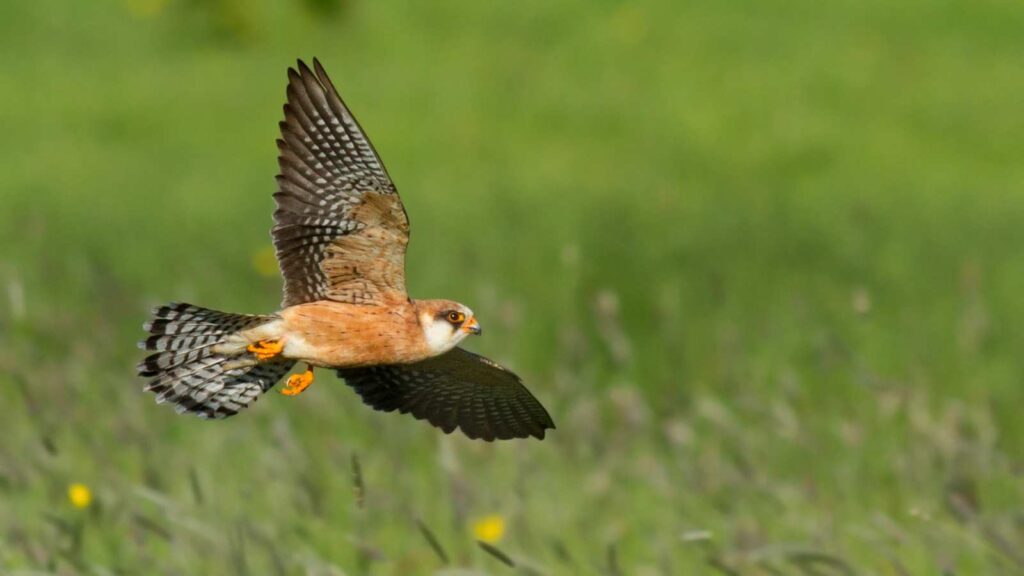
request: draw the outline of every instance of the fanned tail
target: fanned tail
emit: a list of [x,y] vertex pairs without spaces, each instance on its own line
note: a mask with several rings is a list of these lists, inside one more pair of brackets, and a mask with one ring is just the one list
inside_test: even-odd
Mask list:
[[274,386],[295,364],[291,359],[257,363],[248,358],[240,358],[245,347],[223,346],[230,337],[242,331],[252,329],[275,320],[273,316],[235,314],[216,311],[181,303],[173,303],[153,309],[153,319],[145,323],[144,328],[151,335],[139,343],[140,348],[154,352],[137,366],[139,376],[151,378],[145,389],[156,394],[158,403],[170,402],[179,413],[192,413],[205,418],[224,418],[235,414]]

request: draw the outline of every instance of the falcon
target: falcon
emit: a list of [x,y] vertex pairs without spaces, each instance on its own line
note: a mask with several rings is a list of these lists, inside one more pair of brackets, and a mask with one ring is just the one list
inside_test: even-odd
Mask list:
[[289,375],[281,393],[295,397],[314,381],[314,368],[333,369],[370,406],[380,411],[408,413],[449,433],[458,428],[469,438],[486,440],[534,437],[540,439],[555,425],[547,412],[513,372],[458,346],[467,336],[481,334],[480,324],[470,307],[452,300],[413,300],[406,292],[404,266],[410,225],[399,195],[380,158],[316,58],[311,69],[301,60],[288,71],[287,100],[277,142],[279,170],[272,237],[284,283],[281,310],[271,315],[230,314],[179,302],[157,307],[143,327],[150,334],[139,346],[151,352],[138,366],[138,375],[149,379],[145,389],[156,394],[156,402],[173,404],[179,412],[210,418],[231,417],[270,390],[300,362],[306,370]]

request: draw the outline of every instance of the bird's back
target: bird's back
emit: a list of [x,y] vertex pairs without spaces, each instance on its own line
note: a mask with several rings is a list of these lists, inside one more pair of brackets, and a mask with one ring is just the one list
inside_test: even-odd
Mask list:
[[370,306],[329,301],[319,301],[288,307],[280,313],[287,335],[284,340],[285,353],[289,358],[301,359],[313,365],[332,367],[352,367],[415,362],[432,356],[426,344],[414,305],[407,301],[388,306]]

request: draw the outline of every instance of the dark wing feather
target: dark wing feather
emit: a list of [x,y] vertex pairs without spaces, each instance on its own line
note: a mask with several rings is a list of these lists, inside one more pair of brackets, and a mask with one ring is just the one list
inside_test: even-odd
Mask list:
[[514,373],[485,358],[456,347],[447,353],[418,363],[384,365],[365,368],[339,370],[338,374],[360,395],[365,403],[378,410],[410,413],[418,419],[425,419],[448,434],[458,427],[469,438],[487,440],[533,437],[544,439],[546,429],[554,429],[554,424],[548,413]]
[[288,72],[287,102],[284,107],[284,121],[280,123],[278,191],[274,195],[277,206],[272,233],[279,263],[284,279],[283,307],[324,299],[363,304],[378,304],[405,299],[404,259],[408,238],[408,221],[399,196],[378,155],[339,95],[319,62],[314,60],[315,73],[302,62]]

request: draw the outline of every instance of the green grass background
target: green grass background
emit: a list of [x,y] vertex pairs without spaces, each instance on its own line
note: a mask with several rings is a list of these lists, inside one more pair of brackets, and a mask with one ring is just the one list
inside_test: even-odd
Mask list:
[[[14,574],[504,574],[1008,574],[1024,572],[1024,99],[1024,5],[1014,0],[589,1],[456,2],[113,0],[82,2],[8,0],[0,8],[0,572]],[[487,332],[471,346],[519,371],[559,425],[544,442],[473,443],[405,417],[372,412],[328,372],[297,400],[272,394],[235,419],[206,423],[155,405],[134,374],[142,323],[152,305],[178,299],[230,311],[270,312],[279,304],[279,281],[253,265],[269,244],[276,137],[288,65],[316,55],[322,60],[389,166],[413,222],[407,281],[414,296],[455,298],[474,307]],[[471,524],[485,514],[501,514],[509,525],[498,547],[518,564],[509,569],[475,545]],[[88,510],[73,510],[65,494],[71,482],[85,482],[96,496]],[[426,541],[419,520],[450,557],[447,566]]]

